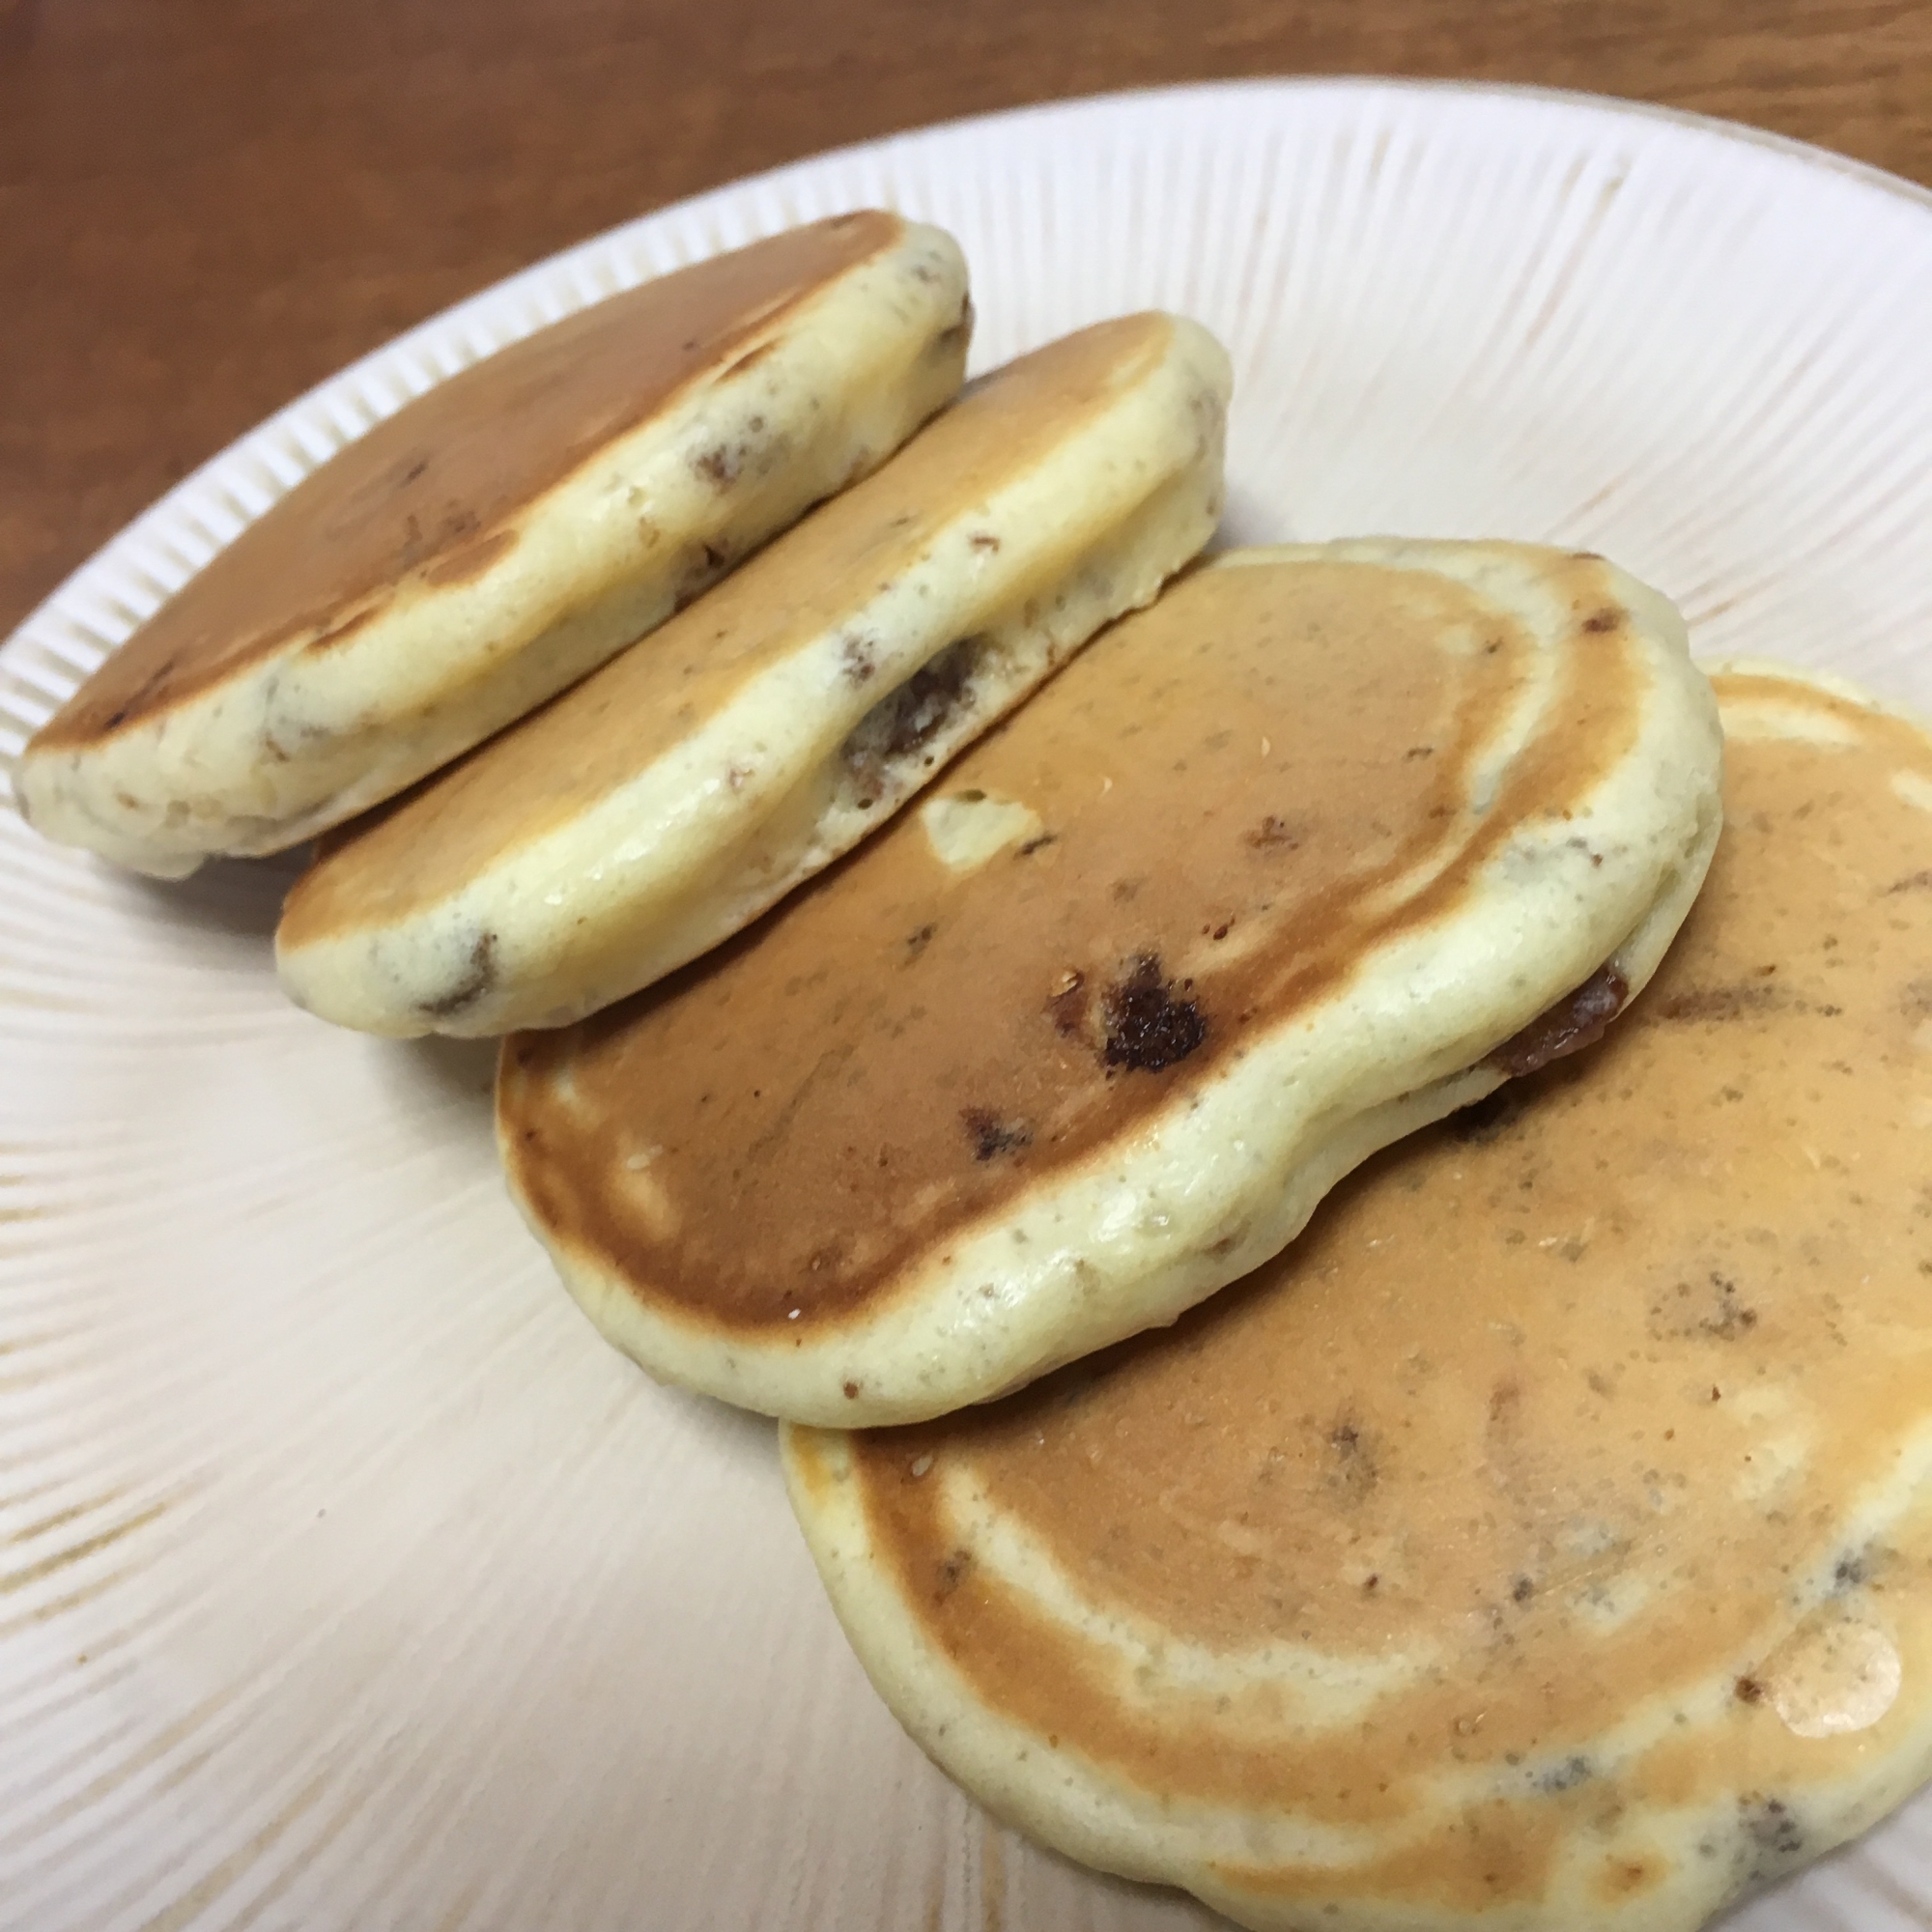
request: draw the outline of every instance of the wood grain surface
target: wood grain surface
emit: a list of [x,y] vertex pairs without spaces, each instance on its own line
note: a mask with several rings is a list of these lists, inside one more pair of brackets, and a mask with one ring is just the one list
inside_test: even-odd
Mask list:
[[279,404],[409,325],[551,250],[687,193],[824,148],[943,118],[1067,95],[1233,74],[1376,72],[1531,82],[1639,98],[1751,122],[1932,183],[1932,8],[1916,0],[0,0],[0,634],[156,495]]

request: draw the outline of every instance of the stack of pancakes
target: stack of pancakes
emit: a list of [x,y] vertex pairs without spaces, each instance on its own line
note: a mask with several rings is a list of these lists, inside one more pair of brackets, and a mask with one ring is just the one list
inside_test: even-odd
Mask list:
[[790,1494],[836,1607],[878,1690],[926,1751],[1007,1818],[1097,1867],[1183,1886],[1249,1926],[1681,1928],[1865,1827],[1932,1772],[1931,1195],[1918,1140],[1932,1123],[1932,742],[1871,698],[1774,666],[1697,671],[1674,609],[1603,557],[1503,543],[1355,542],[1200,556],[1220,515],[1228,358],[1197,324],[1155,313],[1098,323],[960,389],[971,321],[964,264],[947,236],[874,212],[824,221],[665,277],[518,343],[403,409],[281,500],[128,643],[30,744],[14,777],[20,806],[46,834],[156,874],[318,840],[276,934],[283,983],[323,1018],[383,1034],[502,1035],[497,1125],[510,1190],[591,1319],[652,1374],[780,1417]]

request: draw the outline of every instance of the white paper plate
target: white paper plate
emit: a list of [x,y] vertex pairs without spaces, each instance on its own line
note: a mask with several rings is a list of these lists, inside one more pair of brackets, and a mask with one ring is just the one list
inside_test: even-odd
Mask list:
[[[1174,1927],[1210,1922],[1188,1901],[1092,1877],[993,1827],[904,1741],[848,1656],[786,1511],[769,1424],[654,1387],[592,1336],[506,1204],[490,1151],[486,1054],[336,1034],[281,1002],[266,944],[287,868],[217,866],[182,887],[150,886],[43,843],[0,811],[0,1921],[11,1932],[163,1928],[657,1928]],[[974,262],[981,366],[1093,318],[1151,303],[1193,312],[1230,343],[1237,372],[1229,535],[1242,540],[1375,531],[1544,538],[1605,551],[1680,600],[1703,653],[1778,655],[1838,668],[1903,700],[1932,706],[1932,197],[1847,163],[1742,131],[1572,98],[1361,83],[1264,83],[1078,103],[936,129],[802,164],[625,227],[472,299],[324,385],[192,477],[67,583],[0,653],[0,759],[157,603],[291,482],[381,413],[493,347],[622,285],[801,218],[881,201],[951,227]],[[1743,1913],[1737,1932],[1932,1925],[1932,1804],[1921,1803],[1877,1835]]]

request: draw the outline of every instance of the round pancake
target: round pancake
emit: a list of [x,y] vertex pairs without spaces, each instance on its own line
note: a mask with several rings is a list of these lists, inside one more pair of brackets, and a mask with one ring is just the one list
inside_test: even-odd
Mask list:
[[1791,672],[1718,673],[1728,741],[1725,835],[1703,895],[1645,996],[1602,1044],[1402,1145],[1336,1192],[1294,1249],[1163,1335],[1144,1337],[994,1407],[873,1435],[786,1432],[790,1492],[838,1611],[878,1690],[924,1748],[1005,1817],[1093,1865],[1181,1885],[1249,1926],[1677,1932],[1870,1825],[1932,1769],[1932,753],[1919,728]]
[[1598,557],[1503,545],[1370,542],[1233,554],[1194,574],[1096,641],[955,767],[934,795],[731,946],[650,993],[567,1032],[513,1037],[500,1060],[497,1127],[512,1190],[572,1290],[610,1338],[654,1373],[758,1409],[823,1423],[914,1420],[994,1396],[1067,1360],[1174,1316],[1283,1247],[1328,1186],[1371,1151],[1597,1030],[1650,972],[1695,893],[1718,832],[1720,751],[1712,697],[1668,604]]
[[280,850],[390,797],[573,682],[654,625],[808,506],[873,467],[958,389],[970,329],[964,263],[950,236],[867,211],[797,229],[602,300],[471,365],[375,425],[246,527],[96,672],[26,747],[13,781],[23,810],[43,833],[156,875],[181,876],[208,856]]
[[983,380],[873,476],[821,508],[722,585],[568,694],[329,848],[289,895],[275,943],[283,983],[298,1002],[327,1019],[379,1033],[488,1035],[573,1021],[658,979],[728,937],[855,843],[1110,618],[1145,602],[1209,539],[1220,510],[1228,359],[1213,338],[1192,322],[1150,313],[1099,325],[1049,345]]

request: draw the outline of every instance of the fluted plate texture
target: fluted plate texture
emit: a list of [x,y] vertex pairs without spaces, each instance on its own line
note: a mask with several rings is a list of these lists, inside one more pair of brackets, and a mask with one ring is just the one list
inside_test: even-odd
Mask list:
[[[653,1386],[593,1336],[509,1208],[491,1155],[487,1051],[334,1033],[282,1002],[268,949],[287,865],[219,865],[170,888],[46,845],[0,810],[0,1926],[14,1932],[275,1928],[1178,1928],[1213,1922],[1190,1902],[1079,1872],[991,1824],[901,1737],[845,1649],[783,1503],[770,1424]],[[786,168],[625,226],[467,301],[326,384],[190,477],[75,575],[0,650],[0,765],[88,669],[280,492],[384,412],[498,344],[638,279],[806,217],[880,202],[952,229],[974,265],[980,368],[1092,319],[1152,304],[1199,316],[1235,354],[1229,541],[1497,534],[1602,550],[1676,598],[1703,656],[1776,656],[1838,669],[1903,702],[1932,710],[1932,196],[1842,161],[1741,130],[1580,98],[1363,82],[1264,82],[1070,103],[911,134]],[[1932,1799],[1731,1920],[1735,1932],[1932,1927]]]

